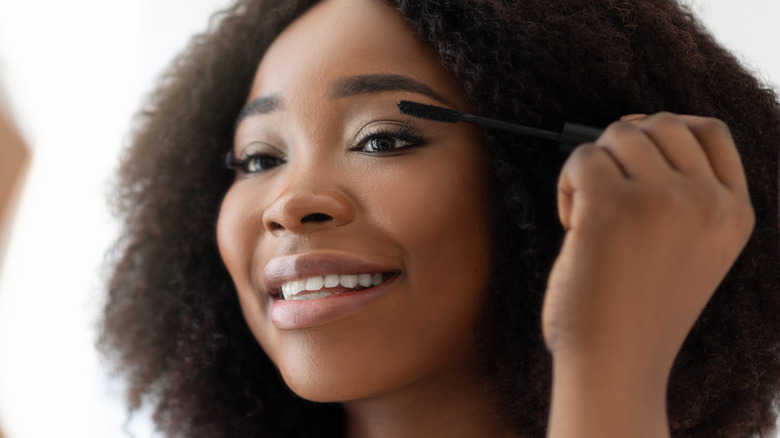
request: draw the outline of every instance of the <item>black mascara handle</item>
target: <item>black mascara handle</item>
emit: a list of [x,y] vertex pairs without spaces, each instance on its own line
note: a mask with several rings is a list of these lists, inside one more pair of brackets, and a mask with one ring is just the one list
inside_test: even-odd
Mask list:
[[591,127],[568,122],[566,122],[564,126],[559,140],[560,144],[559,150],[567,155],[571,153],[576,147],[584,143],[588,143],[593,142],[601,136],[604,131],[600,129]]

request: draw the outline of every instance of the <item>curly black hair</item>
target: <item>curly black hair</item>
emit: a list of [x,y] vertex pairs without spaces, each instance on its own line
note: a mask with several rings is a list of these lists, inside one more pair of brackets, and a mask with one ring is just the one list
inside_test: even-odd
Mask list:
[[[674,365],[668,391],[669,420],[673,436],[740,437],[768,435],[775,423],[780,380],[780,279],[778,220],[778,147],[780,143],[780,104],[770,88],[755,78],[699,24],[690,12],[673,0],[567,0],[399,0],[394,2],[421,39],[432,47],[482,115],[554,129],[567,120],[604,126],[624,114],[666,111],[716,117],[730,125],[744,164],[757,221],[752,238],[693,328]],[[244,323],[235,289],[217,251],[215,227],[220,202],[234,179],[223,163],[223,154],[231,147],[234,123],[246,99],[258,63],[271,42],[292,21],[310,7],[314,0],[240,0],[214,19],[211,31],[194,38],[186,51],[176,59],[135,119],[131,142],[123,157],[113,200],[125,227],[114,250],[99,347],[129,383],[128,399],[132,409],[149,402],[155,406],[154,421],[169,437],[276,437],[343,436],[344,422],[341,405],[308,402],[291,393]],[[501,410],[523,437],[544,436],[550,400],[551,358],[541,337],[540,312],[547,276],[563,235],[555,211],[556,180],[563,158],[539,144],[507,134],[486,132],[496,183],[492,215],[495,235],[494,276],[478,333],[483,379],[501,402]]]

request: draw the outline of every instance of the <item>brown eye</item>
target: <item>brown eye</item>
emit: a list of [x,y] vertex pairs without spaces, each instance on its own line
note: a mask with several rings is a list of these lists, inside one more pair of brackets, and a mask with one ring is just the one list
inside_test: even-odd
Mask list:
[[363,129],[364,132],[349,150],[380,156],[385,155],[391,156],[397,153],[402,153],[414,148],[426,145],[428,142],[422,136],[421,132],[404,124],[381,122],[385,126],[369,125]]
[[391,134],[380,134],[372,136],[364,141],[360,151],[371,153],[385,153],[398,151],[402,149],[424,144],[421,139],[415,138],[407,138],[403,136]]
[[255,173],[265,171],[277,166],[283,163],[283,161],[276,157],[265,155],[254,155],[256,156],[251,156],[244,160],[243,168],[241,169],[247,173]]
[[284,159],[276,156],[264,154],[253,154],[241,159],[236,159],[233,153],[229,152],[226,157],[226,167],[240,172],[246,174],[259,173],[273,168],[285,163]]
[[390,137],[384,136],[378,136],[370,139],[368,145],[368,150],[376,152],[384,152],[394,150],[400,147],[405,146],[397,143],[405,143],[401,140]]

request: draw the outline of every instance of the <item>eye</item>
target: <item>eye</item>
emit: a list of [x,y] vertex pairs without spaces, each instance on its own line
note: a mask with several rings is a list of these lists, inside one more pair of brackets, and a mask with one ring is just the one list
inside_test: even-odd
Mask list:
[[361,135],[355,145],[351,150],[363,152],[371,154],[388,154],[396,152],[400,152],[410,148],[424,145],[426,142],[418,131],[404,124],[395,124],[390,126],[378,127],[370,126],[364,129],[365,132]]
[[283,161],[279,158],[267,155],[252,155],[242,160],[241,170],[247,173],[255,173],[271,169],[283,163]]
[[285,159],[272,155],[259,153],[251,154],[241,159],[237,159],[232,151],[227,154],[225,163],[227,168],[246,174],[253,174],[263,172],[274,168],[285,163]]
[[387,152],[409,146],[414,143],[402,139],[390,136],[376,136],[369,139],[364,143],[363,148],[364,152]]

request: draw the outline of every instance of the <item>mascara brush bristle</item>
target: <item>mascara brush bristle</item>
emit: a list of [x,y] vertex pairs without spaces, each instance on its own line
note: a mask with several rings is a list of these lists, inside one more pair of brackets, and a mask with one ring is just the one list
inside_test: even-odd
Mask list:
[[579,144],[593,142],[601,136],[603,130],[566,122],[563,132],[558,132],[520,125],[503,121],[460,112],[456,110],[410,101],[402,100],[397,105],[401,113],[414,117],[439,122],[457,123],[459,121],[478,125],[488,128],[511,132],[531,137],[559,142],[559,148],[562,152],[569,153]]
[[401,100],[397,105],[401,113],[407,115],[414,117],[440,122],[457,123],[461,114],[459,111],[426,104],[403,100]]

